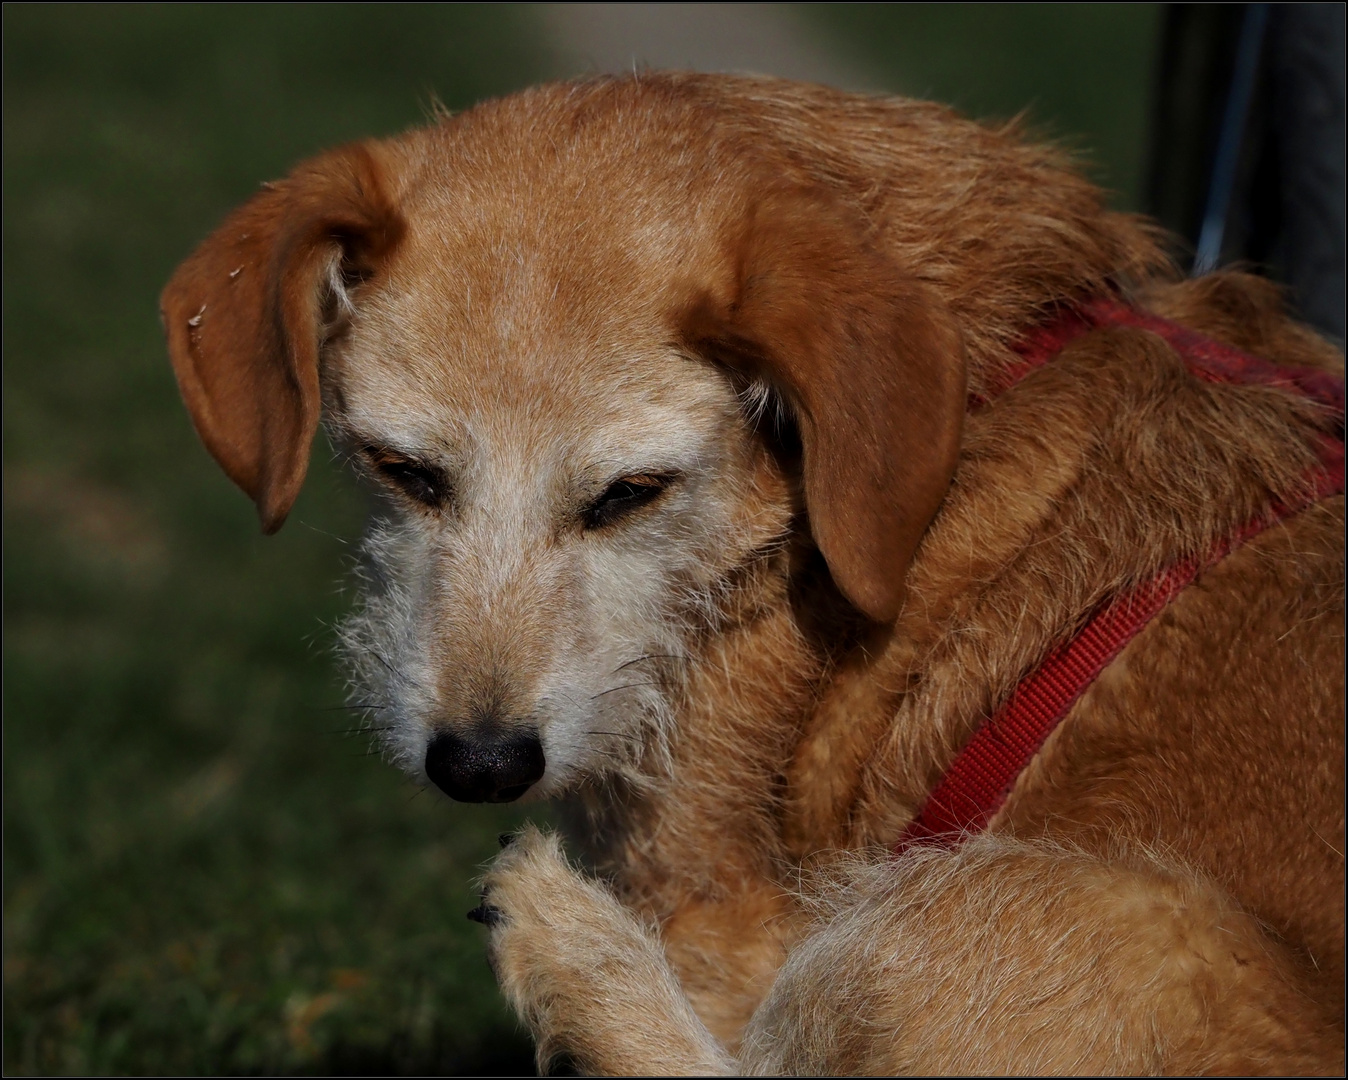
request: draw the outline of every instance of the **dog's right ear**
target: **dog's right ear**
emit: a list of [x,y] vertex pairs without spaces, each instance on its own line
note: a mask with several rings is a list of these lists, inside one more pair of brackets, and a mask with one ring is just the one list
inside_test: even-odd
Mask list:
[[389,197],[378,160],[369,146],[354,143],[302,164],[285,179],[268,186],[235,212],[179,267],[161,295],[161,315],[178,384],[200,438],[228,476],[254,500],[265,532],[274,532],[283,523],[302,485],[320,413],[319,363],[325,305],[376,274],[405,231],[403,220]]
[[880,623],[894,620],[903,605],[907,570],[922,537],[944,498],[958,458],[966,391],[964,347],[958,325],[934,288],[905,273],[870,237],[867,223],[823,192],[766,184],[738,231],[731,228],[721,267],[677,316],[683,336],[694,352],[714,358],[778,392],[795,417],[801,438],[803,494],[810,530],[840,591],[863,613]]

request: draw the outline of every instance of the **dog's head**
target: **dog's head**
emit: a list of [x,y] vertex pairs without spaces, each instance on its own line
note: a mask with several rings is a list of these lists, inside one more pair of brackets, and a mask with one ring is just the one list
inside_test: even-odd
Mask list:
[[952,476],[965,400],[960,338],[938,298],[879,248],[862,213],[837,194],[778,168],[761,148],[728,143],[703,116],[643,100],[631,83],[597,88],[581,106],[562,89],[502,101],[393,141],[348,146],[309,162],[238,209],[174,274],[161,304],[175,371],[200,436],[231,478],[255,500],[266,531],[279,527],[298,493],[320,415],[388,495],[389,513],[372,527],[369,596],[345,636],[367,691],[381,694],[393,756],[458,799],[501,801],[532,789],[548,795],[631,765],[668,718],[667,691],[697,637],[714,631],[734,583],[796,535],[812,536],[842,594],[870,620],[893,620],[903,600],[906,567]]

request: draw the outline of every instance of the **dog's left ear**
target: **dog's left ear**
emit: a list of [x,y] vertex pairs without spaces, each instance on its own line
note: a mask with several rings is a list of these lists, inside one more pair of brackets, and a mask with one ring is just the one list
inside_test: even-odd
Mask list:
[[702,290],[683,316],[684,332],[690,346],[771,385],[792,411],[802,437],[804,497],[811,531],[841,592],[864,614],[881,623],[894,620],[903,604],[906,572],[921,539],[945,495],[955,468],[966,404],[966,368],[961,337],[951,314],[932,288],[907,274],[868,237],[865,223],[832,201],[808,192],[779,191],[762,196],[730,249],[718,280]]

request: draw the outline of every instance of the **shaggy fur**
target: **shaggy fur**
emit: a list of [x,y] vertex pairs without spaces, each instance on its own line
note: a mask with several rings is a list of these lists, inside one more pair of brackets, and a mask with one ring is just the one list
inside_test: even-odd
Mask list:
[[[417,777],[437,731],[536,730],[547,768],[530,795],[572,796],[580,843],[603,885],[567,864],[556,839],[527,831],[486,876],[492,956],[504,990],[538,1037],[541,1058],[564,1052],[595,1072],[1341,1072],[1344,957],[1343,498],[1327,500],[1262,534],[1211,569],[1139,634],[1071,710],[982,838],[951,853],[884,854],[981,719],[1103,599],[1225,536],[1300,487],[1333,416],[1281,389],[1201,383],[1161,339],[1138,329],[1096,330],[984,407],[965,408],[1013,363],[1016,338],[1066,304],[1108,292],[1272,361],[1343,371],[1337,351],[1287,319],[1271,286],[1237,273],[1174,282],[1149,225],[1111,211],[1055,150],[968,122],[937,106],[764,80],[649,74],[541,87],[386,141],[340,149],[307,164],[236,212],[183,266],[164,292],[164,319],[183,394],[206,444],[276,528],[297,493],[322,405],[332,432],[390,494],[390,513],[370,534],[367,603],[345,630],[362,701],[380,701],[391,757]],[[594,510],[623,482],[656,495],[601,527]]]

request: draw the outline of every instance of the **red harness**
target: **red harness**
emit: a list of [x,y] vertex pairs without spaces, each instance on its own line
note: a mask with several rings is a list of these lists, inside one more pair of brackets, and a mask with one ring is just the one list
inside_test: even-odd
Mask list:
[[1264,529],[1324,498],[1344,492],[1344,382],[1320,370],[1282,367],[1249,355],[1172,322],[1137,311],[1111,299],[1085,306],[1031,333],[1017,350],[1023,362],[1011,370],[994,392],[1001,392],[1053,357],[1072,340],[1094,329],[1116,326],[1138,327],[1158,334],[1176,350],[1195,375],[1213,382],[1278,386],[1300,393],[1324,405],[1337,420],[1337,437],[1322,436],[1320,464],[1307,479],[1305,495],[1292,503],[1279,503],[1204,554],[1181,560],[1152,580],[1102,604],[1075,637],[1052,651],[1036,670],[1022,680],[1004,705],[982,724],[939,781],[894,847],[897,854],[918,841],[951,845],[984,828],[1005,800],[1014,782],[1085,690],[1141,629],[1203,571]]

